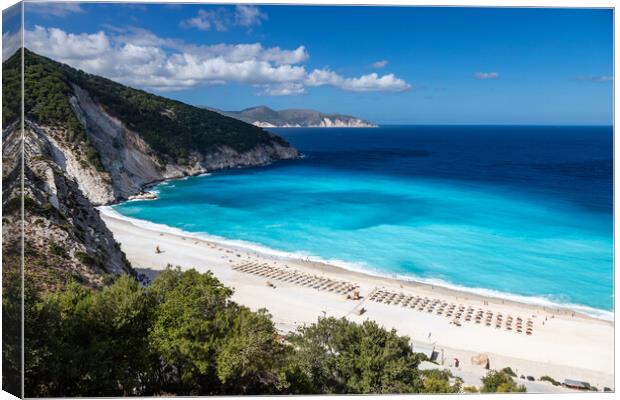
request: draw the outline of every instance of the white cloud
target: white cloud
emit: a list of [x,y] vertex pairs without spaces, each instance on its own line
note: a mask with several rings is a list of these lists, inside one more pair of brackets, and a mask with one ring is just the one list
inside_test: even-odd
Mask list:
[[208,10],[199,9],[196,17],[190,18],[181,22],[181,26],[185,28],[191,28],[191,27],[206,31],[213,28],[218,31],[227,31],[230,24],[229,16],[225,11],[225,9],[217,9],[206,11]]
[[194,27],[200,30],[210,30],[212,25],[210,18],[211,14],[203,10],[199,10],[197,17],[190,18],[181,22],[181,26],[187,28]]
[[235,21],[236,25],[246,27],[250,27],[256,25],[260,25],[263,20],[267,20],[267,14],[260,11],[258,7],[250,5],[237,5],[235,9]]
[[206,57],[223,57],[229,61],[238,61],[250,58],[255,58],[264,61],[272,62],[279,65],[288,64],[297,64],[302,63],[308,60],[309,56],[304,46],[300,46],[292,50],[284,50],[279,47],[267,48],[263,48],[260,43],[244,44],[238,44],[196,45],[188,44],[180,40],[160,38],[151,32],[143,29],[134,27],[126,28],[121,28],[110,25],[105,25],[107,29],[116,33],[115,40],[119,42],[125,42],[143,46],[155,46],[177,51],[199,55]]
[[96,57],[104,53],[112,47],[106,34],[102,31],[92,34],[75,34],[67,33],[61,29],[53,28],[46,29],[37,25],[33,31],[26,31],[26,38],[29,49],[41,54],[53,54],[55,58],[66,60],[82,60]]
[[76,13],[80,13],[84,12],[79,3],[75,2],[27,2],[25,8],[26,6],[26,13],[34,13],[42,15],[52,16],[57,17],[63,17],[70,14]]
[[2,34],[2,60],[3,62],[9,58],[21,47],[22,39],[21,32],[17,31],[12,33],[7,31]]
[[272,61],[278,64],[295,64],[302,63],[308,60],[309,56],[304,46],[300,46],[294,50],[282,50],[278,47],[266,49],[263,55],[263,59],[268,61]]
[[247,5],[236,5],[234,12],[227,8],[222,7],[209,9],[208,10],[202,9],[198,10],[197,16],[181,21],[181,26],[185,28],[194,28],[205,31],[214,29],[218,31],[226,31],[232,27],[237,26],[249,28],[253,26],[261,25],[262,21],[267,20],[268,16],[255,6]]
[[185,45],[175,46],[177,50],[197,55],[206,58],[221,57],[230,62],[239,62],[250,59],[269,62],[278,65],[289,65],[304,63],[309,57],[309,56],[304,46],[300,46],[296,49],[292,50],[283,50],[278,47],[268,48],[263,48],[260,43],[255,43],[251,44],[237,44],[233,45],[225,44],[221,44],[205,46]]
[[371,66],[378,69],[386,67],[388,64],[388,60],[382,60],[374,62]]
[[264,85],[262,90],[258,93],[259,95],[278,96],[298,95],[307,93],[303,84],[299,83],[289,82],[275,85]]
[[324,69],[320,70],[316,69],[309,75],[305,82],[308,86],[319,86],[330,85],[347,91],[360,92],[382,91],[387,92],[398,92],[407,90],[412,87],[403,80],[398,78],[393,74],[388,74],[381,76],[375,73],[364,75],[358,78],[345,78],[332,71]]
[[134,87],[161,90],[178,90],[205,85],[213,85],[235,82],[251,85],[260,89],[260,95],[294,95],[306,93],[306,87],[323,86],[332,86],[346,91],[361,92],[379,91],[392,92],[407,90],[411,85],[391,74],[380,76],[374,73],[357,77],[343,77],[330,70],[316,69],[309,73],[303,64],[310,58],[304,45],[295,49],[265,48],[259,43],[237,44],[196,45],[175,39],[162,38],[145,29],[107,27],[112,33],[101,31],[89,34],[84,33],[78,34],[68,33],[60,29],[37,26],[32,30],[26,30],[25,35],[26,47],[35,52],[91,73],[101,75]]
[[474,74],[474,78],[480,80],[494,79],[498,79],[500,76],[500,74],[496,72],[478,72]]

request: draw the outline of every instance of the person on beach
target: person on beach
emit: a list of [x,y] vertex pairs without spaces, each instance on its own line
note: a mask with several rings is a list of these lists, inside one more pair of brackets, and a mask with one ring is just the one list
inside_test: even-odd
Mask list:
[[158,254],[162,253],[161,252],[159,245],[157,245],[156,248],[155,252]]

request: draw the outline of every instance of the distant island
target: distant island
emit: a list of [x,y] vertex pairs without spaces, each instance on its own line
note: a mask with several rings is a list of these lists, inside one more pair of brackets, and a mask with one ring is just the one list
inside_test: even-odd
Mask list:
[[375,128],[377,125],[365,120],[355,117],[341,114],[327,113],[323,113],[315,110],[305,109],[294,109],[274,110],[266,106],[257,106],[238,111],[225,111],[208,107],[203,107],[205,108],[259,127],[266,128],[282,127],[286,128],[295,127],[340,128]]

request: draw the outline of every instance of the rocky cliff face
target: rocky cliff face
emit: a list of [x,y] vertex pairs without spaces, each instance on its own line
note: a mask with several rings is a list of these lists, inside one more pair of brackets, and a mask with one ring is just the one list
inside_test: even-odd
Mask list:
[[63,285],[70,279],[74,279],[86,285],[95,287],[103,285],[110,276],[128,273],[134,273],[116,241],[101,219],[98,212],[84,195],[77,181],[67,173],[69,163],[58,157],[62,153],[52,133],[26,120],[23,137],[23,193],[19,188],[21,180],[21,130],[18,125],[7,129],[3,135],[3,147],[5,159],[17,161],[3,165],[3,177],[8,184],[3,193],[4,222],[16,240],[11,246],[19,247],[22,226],[20,209],[22,192],[24,205],[23,224],[25,273],[34,277],[36,282],[49,291]]
[[104,108],[93,100],[88,93],[77,85],[73,85],[74,95],[70,100],[73,111],[85,128],[91,144],[98,150],[105,172],[98,171],[76,159],[72,143],[63,145],[61,140],[54,140],[64,135],[55,128],[37,126],[38,131],[46,131],[55,147],[55,160],[75,180],[88,199],[95,205],[107,204],[126,199],[140,192],[146,184],[163,180],[204,173],[212,170],[263,165],[278,160],[294,158],[298,156],[297,150],[291,146],[284,145],[275,140],[268,144],[260,144],[245,152],[240,152],[228,146],[218,146],[207,153],[192,152],[184,164],[177,163],[168,157],[154,151],[139,134],[127,128],[124,123],[106,112]]
[[376,125],[370,123],[363,120],[357,118],[353,118],[343,119],[337,117],[335,118],[324,117],[319,124],[318,127],[337,127],[360,128],[367,128],[376,127]]
[[251,123],[254,125],[263,128],[300,128],[304,127],[311,128],[373,128],[378,126],[360,119],[354,118],[322,117],[319,122],[303,123],[305,124],[295,123],[285,123],[277,125],[269,122],[261,121],[255,121]]

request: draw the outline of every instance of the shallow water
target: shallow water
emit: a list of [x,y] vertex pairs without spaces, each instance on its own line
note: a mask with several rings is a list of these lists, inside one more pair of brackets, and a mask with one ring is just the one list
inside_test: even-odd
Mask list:
[[206,176],[167,182],[156,187],[160,197],[157,201],[132,201],[114,207],[124,215],[187,230],[259,244],[273,249],[318,257],[384,275],[395,275],[548,300],[610,311],[613,306],[613,248],[612,129],[608,127],[553,127],[395,126],[372,129],[275,129],[306,156],[302,159],[277,163],[267,167],[219,172]]

